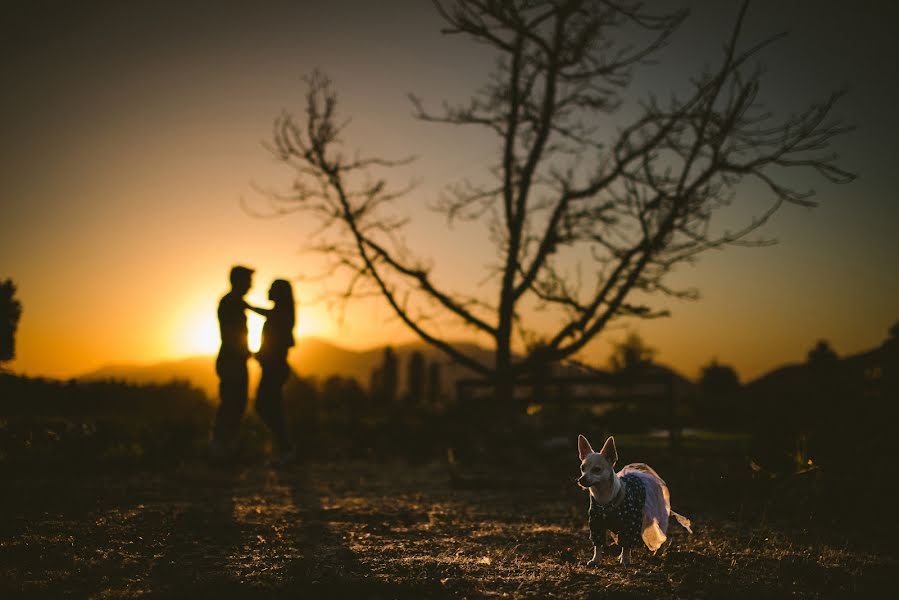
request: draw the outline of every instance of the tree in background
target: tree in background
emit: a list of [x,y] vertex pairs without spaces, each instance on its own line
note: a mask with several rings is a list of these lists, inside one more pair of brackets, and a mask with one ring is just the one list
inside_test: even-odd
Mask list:
[[368,391],[370,396],[375,402],[379,402],[381,400],[380,395],[382,385],[381,380],[381,374],[380,367],[377,366],[372,369],[370,374]]
[[313,418],[319,408],[320,401],[318,381],[311,377],[301,377],[294,374],[288,378],[285,384],[283,394],[286,414],[289,420],[309,420]]
[[12,279],[0,280],[0,365],[15,358],[15,337],[22,310],[21,304],[15,297],[16,287]]
[[382,389],[385,402],[392,404],[395,403],[398,395],[399,377],[399,371],[398,359],[392,347],[387,346],[384,351],[383,361],[381,366],[382,374]]
[[347,422],[357,420],[360,413],[368,403],[368,397],[362,387],[354,378],[333,375],[325,379],[318,394],[326,412]]
[[888,337],[882,346],[883,350],[883,359],[881,367],[881,378],[882,394],[892,405],[890,412],[894,415],[899,416],[899,380],[899,320],[888,330]]
[[612,353],[609,359],[609,366],[612,371],[617,373],[638,371],[644,369],[652,364],[652,360],[657,351],[653,348],[649,347],[638,333],[630,332],[623,341],[614,344]]
[[838,356],[827,340],[821,339],[816,344],[807,354],[807,361],[810,366],[817,367],[821,367],[825,368],[834,365],[838,360]]
[[888,336],[882,346],[885,351],[885,354],[887,358],[888,367],[893,371],[893,375],[899,375],[895,370],[899,365],[899,320],[888,330]]
[[407,364],[407,392],[409,403],[421,403],[426,399],[424,398],[426,369],[425,358],[422,352],[415,351],[410,354]]
[[721,364],[715,357],[706,365],[702,367],[699,382],[699,394],[694,417],[697,423],[719,427],[739,427],[743,422],[744,412],[738,402],[738,393],[741,388],[737,372],[732,366]]
[[702,368],[699,383],[704,398],[715,400],[729,398],[740,389],[740,385],[738,375],[736,371],[732,366],[720,364],[716,358]]
[[[410,330],[453,360],[494,381],[498,399],[511,399],[515,377],[576,355],[612,321],[621,317],[652,318],[669,314],[659,301],[644,305],[643,298],[697,298],[696,290],[674,288],[668,278],[674,267],[710,249],[731,245],[762,245],[770,242],[749,237],[785,204],[813,206],[813,192],[791,186],[785,171],[808,170],[833,183],[850,182],[855,176],[838,166],[829,144],[848,128],[830,118],[840,92],[781,119],[761,95],[760,52],[782,36],[744,42],[740,36],[749,2],[744,2],[716,63],[694,77],[684,77],[685,92],[638,94],[629,89],[636,69],[663,57],[661,52],[688,15],[684,10],[658,14],[636,0],[435,0],[446,33],[462,36],[495,52],[495,69],[467,102],[432,113],[419,98],[411,97],[418,117],[427,122],[480,128],[496,138],[498,151],[481,178],[452,186],[437,208],[450,221],[481,222],[496,251],[486,269],[490,282],[473,292],[443,288],[432,269],[434,262],[406,247],[400,232],[407,219],[389,208],[410,189],[389,186],[383,169],[405,163],[341,151],[344,120],[337,115],[337,94],[326,76],[316,71],[309,77],[303,120],[286,113],[276,120],[271,148],[275,156],[297,174],[288,194],[269,196],[277,212],[306,211],[320,218],[323,225],[315,247],[333,259],[334,271],[347,275],[344,298],[377,294]],[[452,321],[491,340],[495,363],[483,365],[434,325]],[[726,230],[712,216],[739,201],[752,216],[743,226]],[[527,317],[536,308],[557,317],[557,329],[534,332]],[[547,342],[539,351],[512,362],[512,350],[539,336]],[[751,194],[741,193],[743,181],[761,186]]]
[[888,337],[886,343],[892,347],[899,345],[899,320],[888,330]]
[[390,405],[396,402],[398,391],[398,360],[395,352],[390,346],[386,346],[383,353],[381,365],[375,368],[371,374],[370,383],[370,393],[373,399],[378,402],[386,405]]

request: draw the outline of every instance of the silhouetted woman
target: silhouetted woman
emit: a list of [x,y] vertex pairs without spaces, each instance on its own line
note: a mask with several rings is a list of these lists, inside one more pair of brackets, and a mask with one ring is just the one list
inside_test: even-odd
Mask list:
[[247,306],[252,310],[266,317],[262,332],[260,350],[255,354],[262,370],[255,403],[255,411],[270,429],[275,439],[276,449],[276,461],[285,462],[295,459],[293,445],[289,437],[285,415],[282,388],[290,373],[287,358],[288,351],[294,344],[293,330],[295,323],[295,303],[291,283],[282,279],[276,279],[271,285],[268,296],[274,304],[273,308],[267,309]]

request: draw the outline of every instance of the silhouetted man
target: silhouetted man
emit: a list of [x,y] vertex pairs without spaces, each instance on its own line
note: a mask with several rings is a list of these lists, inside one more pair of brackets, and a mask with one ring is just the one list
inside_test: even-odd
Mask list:
[[248,380],[247,361],[249,357],[247,320],[245,312],[246,304],[243,298],[252,286],[253,270],[243,266],[236,266],[231,269],[230,276],[231,290],[221,298],[218,308],[218,316],[221,338],[221,346],[216,362],[216,371],[220,381],[220,400],[213,432],[213,458],[223,458],[232,450],[248,400]]

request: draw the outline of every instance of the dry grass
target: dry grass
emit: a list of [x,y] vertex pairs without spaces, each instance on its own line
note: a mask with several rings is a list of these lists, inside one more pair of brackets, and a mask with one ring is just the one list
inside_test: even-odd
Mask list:
[[350,461],[316,464],[280,471],[254,467],[215,471],[197,463],[166,474],[43,479],[28,475],[9,482],[3,500],[5,518],[0,533],[0,595],[100,597],[240,595],[246,597],[287,597],[305,591],[318,596],[391,597],[558,597],[709,598],[842,597],[877,591],[896,583],[897,559],[847,544],[833,544],[807,532],[776,529],[763,518],[729,517],[720,510],[703,510],[700,498],[687,496],[675,505],[693,518],[696,531],[692,536],[672,524],[670,541],[655,555],[639,549],[629,570],[619,567],[608,550],[602,568],[589,569],[583,565],[591,553],[586,528],[586,497],[571,484],[569,473],[533,473],[524,481],[504,481],[501,473],[480,482],[475,490],[451,485],[442,464],[414,466],[401,462]]

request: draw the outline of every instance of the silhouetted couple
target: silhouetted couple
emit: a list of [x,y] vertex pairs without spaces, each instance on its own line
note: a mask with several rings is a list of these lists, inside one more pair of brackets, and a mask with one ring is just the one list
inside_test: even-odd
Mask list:
[[270,309],[251,306],[243,298],[252,286],[253,270],[243,266],[234,266],[230,273],[231,290],[221,298],[218,308],[218,315],[221,337],[221,347],[215,364],[220,383],[220,400],[213,432],[213,459],[226,459],[233,453],[241,422],[248,400],[248,376],[247,361],[251,355],[248,345],[247,308],[265,317],[260,348],[256,355],[262,371],[254,409],[273,434],[275,445],[274,463],[283,463],[295,460],[295,450],[289,436],[284,410],[282,388],[290,373],[287,359],[288,349],[294,345],[295,303],[291,283],[282,279],[273,280],[268,297],[275,305]]

